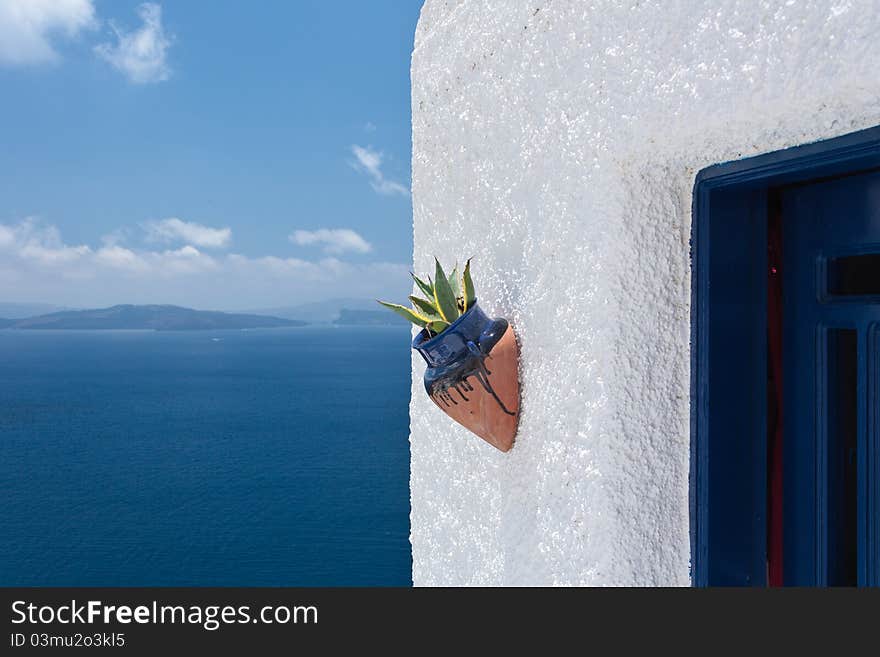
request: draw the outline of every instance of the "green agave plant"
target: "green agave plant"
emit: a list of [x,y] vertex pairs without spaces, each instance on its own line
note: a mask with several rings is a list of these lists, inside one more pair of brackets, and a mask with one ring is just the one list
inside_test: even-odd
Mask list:
[[432,335],[439,334],[447,328],[461,315],[471,308],[476,299],[474,287],[470,272],[470,258],[466,263],[463,272],[459,275],[457,263],[448,277],[439,262],[435,257],[435,273],[433,281],[429,275],[427,283],[412,273],[416,285],[427,298],[409,296],[412,307],[381,301],[377,302],[392,310],[416,325],[425,328]]

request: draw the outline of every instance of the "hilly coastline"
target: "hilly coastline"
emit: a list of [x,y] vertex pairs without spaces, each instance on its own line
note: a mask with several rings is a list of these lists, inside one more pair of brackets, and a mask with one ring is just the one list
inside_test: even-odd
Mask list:
[[118,305],[107,308],[99,309],[60,311],[22,319],[0,319],[0,328],[23,329],[131,329],[172,330],[242,329],[291,327],[305,326],[306,322],[270,316],[197,310],[171,305]]
[[333,324],[339,326],[388,326],[403,325],[407,324],[406,320],[395,314],[382,310],[365,310],[344,308],[340,310],[339,317],[332,321]]

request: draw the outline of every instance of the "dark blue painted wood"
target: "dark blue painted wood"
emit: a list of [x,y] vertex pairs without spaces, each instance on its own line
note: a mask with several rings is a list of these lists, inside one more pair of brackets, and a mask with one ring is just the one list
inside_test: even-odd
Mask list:
[[868,339],[869,355],[867,364],[868,378],[867,451],[864,461],[860,461],[859,477],[866,481],[865,492],[867,497],[864,515],[864,528],[867,557],[864,562],[859,564],[859,579],[872,586],[880,586],[880,324],[872,323],[868,330]]
[[709,482],[708,508],[709,581],[715,585],[764,585],[766,574],[766,393],[767,365],[766,324],[760,320],[766,315],[766,199],[763,193],[726,191],[717,192],[718,211],[713,214],[709,229],[709,255],[711,262],[709,317],[709,399],[714,401],[709,426],[707,461]]
[[[844,530],[845,515],[835,492],[843,485],[844,469],[841,431],[837,430],[841,409],[834,408],[832,373],[840,357],[828,339],[839,329],[855,331],[858,356],[856,410],[857,464],[866,464],[869,456],[868,427],[868,366],[878,358],[869,339],[872,324],[880,320],[880,305],[871,297],[840,298],[827,295],[827,260],[853,251],[880,253],[880,173],[874,172],[785,189],[782,194],[785,247],[783,274],[785,347],[784,358],[787,418],[785,438],[786,462],[785,499],[798,502],[786,504],[785,545],[785,583],[796,585],[820,585],[840,583],[833,574],[843,557],[838,551],[836,537]],[[857,486],[859,583],[865,584],[868,560],[868,481],[864,467]]]
[[[735,336],[737,325],[744,340],[750,344],[740,354],[756,349],[756,335],[766,330],[766,311],[739,317],[716,307],[713,313],[713,295],[726,284],[721,265],[725,257],[717,253],[716,235],[734,236],[731,245],[743,258],[748,250],[749,238],[736,239],[736,230],[717,227],[716,222],[753,222],[769,188],[850,173],[880,166],[880,127],[830,140],[709,167],[698,174],[694,190],[692,236],[692,322],[691,507],[692,579],[694,586],[755,580],[756,565],[764,558],[756,540],[752,544],[755,551],[746,555],[748,541],[739,541],[730,550],[717,544],[727,533],[717,526],[725,521],[725,507],[734,498],[713,490],[714,485],[737,485],[718,463],[724,443],[724,423],[735,407],[751,417],[739,420],[738,426],[751,426],[760,437],[746,440],[748,451],[758,459],[757,445],[766,440],[765,419],[766,406],[755,403],[754,392],[739,391],[714,382],[725,373],[724,336]],[[880,423],[877,403],[880,398],[880,363],[870,369],[872,385],[868,421],[874,447],[860,463],[865,471],[859,475],[873,486],[861,518],[871,557],[864,563],[865,582],[877,584],[880,496],[880,452],[877,448]],[[747,476],[747,483],[736,490],[746,493],[744,505],[754,516],[756,526],[764,508],[757,509],[757,477]],[[755,386],[763,394],[767,381],[752,373]],[[744,511],[738,509],[736,527],[744,527]],[[736,371],[741,382],[750,376],[741,368]],[[744,225],[743,230],[754,239],[757,233]],[[749,265],[740,261],[741,271],[752,271]]]

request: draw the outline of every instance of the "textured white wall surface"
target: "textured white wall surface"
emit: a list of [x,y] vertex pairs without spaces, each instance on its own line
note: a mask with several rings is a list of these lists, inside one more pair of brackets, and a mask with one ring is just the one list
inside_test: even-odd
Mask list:
[[446,262],[472,256],[478,300],[489,313],[510,318],[521,341],[522,416],[516,447],[505,456],[448,420],[426,397],[421,381],[425,362],[414,352],[411,412],[413,577],[416,585],[687,585],[689,581],[689,427],[691,194],[696,173],[707,166],[880,125],[880,3],[875,0],[644,0],[640,1],[514,0],[426,0],[418,27],[412,62],[413,190],[416,271],[429,272],[434,253]]

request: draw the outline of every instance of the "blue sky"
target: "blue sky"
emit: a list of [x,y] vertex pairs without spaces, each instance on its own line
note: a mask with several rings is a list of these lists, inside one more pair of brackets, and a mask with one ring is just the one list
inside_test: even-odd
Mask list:
[[410,56],[421,0],[371,0],[367,2],[242,1],[141,3],[122,0],[0,0],[0,271],[0,301],[31,301],[73,306],[98,306],[116,303],[175,303],[203,308],[239,309],[289,305],[338,296],[405,296],[412,249],[410,182]]

